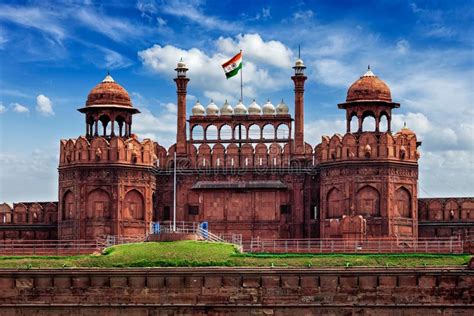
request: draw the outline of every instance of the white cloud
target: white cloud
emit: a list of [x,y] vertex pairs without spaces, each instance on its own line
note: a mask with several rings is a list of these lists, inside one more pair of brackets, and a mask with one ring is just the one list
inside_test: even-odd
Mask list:
[[12,103],[11,106],[13,107],[13,111],[17,112],[18,113],[28,113],[29,111],[28,107],[25,106],[18,103]]
[[314,12],[311,10],[301,10],[294,13],[293,14],[293,18],[296,20],[307,20],[311,19],[314,15]]
[[[240,81],[237,79],[226,80],[221,64],[229,59],[239,48],[235,46],[239,43],[239,39],[243,39],[251,52],[252,41],[258,45],[277,47],[279,52],[286,56],[273,64],[282,65],[291,53],[283,44],[274,41],[266,42],[261,41],[260,35],[252,36],[245,41],[246,36],[238,36],[236,41],[228,40],[224,46],[218,45],[220,47],[225,47],[225,50],[232,51],[232,54],[225,54],[219,50],[212,55],[208,55],[200,49],[194,48],[186,50],[169,45],[164,46],[156,45],[138,53],[145,67],[161,75],[165,75],[169,78],[174,77],[175,73],[174,69],[178,60],[182,57],[189,69],[189,74],[192,86],[198,88],[205,89],[207,95],[215,94],[216,92],[228,95],[227,99],[239,99],[240,89]],[[246,62],[244,56],[244,74],[243,78],[244,84],[244,96],[252,98],[257,97],[257,91],[258,89],[260,98],[263,91],[276,91],[289,82],[286,75],[280,71],[274,71],[274,67],[262,68],[264,65],[257,66],[251,59],[264,59],[265,54],[269,60],[273,55],[271,50],[264,53],[254,54],[249,53],[249,58]],[[221,42],[221,38],[217,42]],[[234,45],[234,49],[230,49]]]
[[5,20],[27,27],[36,29],[47,33],[60,42],[66,35],[64,28],[58,22],[58,15],[51,10],[47,10],[36,7],[32,7],[1,5],[0,8],[0,20]]
[[36,105],[36,110],[40,113],[45,116],[50,116],[54,115],[53,106],[53,105],[50,99],[46,96],[42,94],[41,94],[36,97],[37,107]]
[[402,39],[397,42],[396,47],[397,51],[401,54],[406,54],[409,49],[409,44],[407,40]]
[[230,55],[236,54],[241,49],[243,50],[244,60],[248,58],[249,60],[281,68],[289,68],[292,66],[293,58],[291,50],[285,46],[282,42],[273,40],[265,42],[259,34],[238,34],[235,39],[228,37],[220,37],[216,42],[217,49],[223,53]]
[[0,114],[5,113],[7,110],[5,106],[4,107],[3,103],[0,102]]
[[119,42],[124,42],[132,38],[135,39],[143,34],[143,28],[137,25],[130,24],[126,19],[112,17],[87,9],[83,8],[76,11],[74,15],[79,21],[89,28],[108,37],[113,40]]
[[125,68],[133,64],[132,63],[128,58],[127,58],[115,51],[103,47],[99,48],[104,52],[104,59],[105,65],[104,63],[105,68],[110,70],[114,69],[118,69]]
[[163,1],[160,6],[160,11],[165,14],[188,19],[188,20],[201,26],[209,29],[213,29],[225,31],[233,31],[237,28],[237,24],[233,22],[223,20],[213,16],[206,15],[200,7],[200,1],[193,1],[173,0],[168,1]]
[[326,85],[330,86],[343,87],[347,87],[354,81],[358,79],[357,72],[350,66],[344,64],[340,61],[335,59],[317,59],[312,65],[314,68],[314,72],[316,80]]

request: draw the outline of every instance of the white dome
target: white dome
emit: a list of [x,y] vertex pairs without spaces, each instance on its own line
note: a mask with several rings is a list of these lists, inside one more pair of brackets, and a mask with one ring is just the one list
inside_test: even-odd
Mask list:
[[282,101],[277,105],[276,110],[277,114],[285,114],[285,115],[289,113],[289,108],[284,102],[282,98]]
[[181,58],[179,62],[178,61],[177,66],[178,70],[180,68],[186,68],[186,64],[184,62],[182,58]]
[[239,101],[239,103],[235,106],[234,110],[234,114],[239,115],[243,115],[247,114],[247,110],[245,106],[242,102],[243,101]]
[[270,100],[266,100],[268,101],[263,105],[263,114],[275,114],[275,108],[273,104],[272,104]]
[[205,109],[202,104],[198,100],[194,106],[193,106],[192,110],[192,114],[195,116],[203,116],[205,113],[206,112]]
[[218,115],[219,111],[219,109],[217,105],[211,99],[211,101],[208,105],[206,109],[207,116],[208,115]]
[[258,114],[256,115],[261,114],[261,107],[257,104],[255,100],[253,100],[253,101],[249,106],[248,110],[249,114],[253,115]]
[[226,100],[222,107],[220,111],[221,115],[232,115],[233,113],[233,109],[231,105]]
[[298,58],[295,63],[295,67],[304,67],[304,64],[302,59]]

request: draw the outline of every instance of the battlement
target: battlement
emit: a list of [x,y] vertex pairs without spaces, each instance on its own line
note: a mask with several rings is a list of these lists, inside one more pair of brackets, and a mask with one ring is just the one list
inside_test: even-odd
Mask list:
[[57,224],[57,216],[58,202],[20,202],[13,204],[13,207],[6,203],[0,204],[0,224]]
[[337,133],[331,137],[327,136],[323,136],[318,151],[318,159],[321,164],[339,161],[357,160],[380,159],[403,161],[416,163],[421,156],[417,148],[421,143],[417,141],[416,135],[411,132],[405,132],[403,130],[393,135],[389,132],[381,133],[368,132],[358,133],[347,133],[343,136]]
[[60,161],[59,166],[62,167],[80,164],[104,164],[117,163],[146,166],[153,166],[156,162],[157,158],[155,154],[155,147],[157,144],[149,139],[139,142],[136,138],[132,137],[126,139],[121,137],[112,137],[109,140],[103,137],[95,137],[90,140],[82,136],[76,139],[60,140]]

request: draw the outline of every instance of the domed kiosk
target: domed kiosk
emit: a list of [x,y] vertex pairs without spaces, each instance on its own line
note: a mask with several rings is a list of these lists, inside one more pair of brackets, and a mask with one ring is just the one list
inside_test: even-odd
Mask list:
[[[86,138],[90,139],[95,136],[102,136],[108,138],[116,136],[127,137],[131,136],[132,115],[141,112],[133,106],[130,97],[127,91],[113,79],[109,72],[105,78],[90,91],[87,98],[85,107],[78,109],[79,112],[86,114]],[[99,131],[99,122],[103,128]]]

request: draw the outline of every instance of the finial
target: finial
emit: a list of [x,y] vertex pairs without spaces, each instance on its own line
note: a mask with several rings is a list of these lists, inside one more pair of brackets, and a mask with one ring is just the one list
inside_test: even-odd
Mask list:
[[368,64],[368,70],[370,70],[370,64]]
[[407,124],[405,121],[404,124],[403,129],[407,129]]
[[110,75],[110,71],[108,69],[107,71],[107,75]]
[[300,60],[300,45],[298,45],[298,57]]
[[284,99],[282,97],[281,102],[282,103],[284,103]]
[[211,98],[210,102],[213,103],[213,99]]

